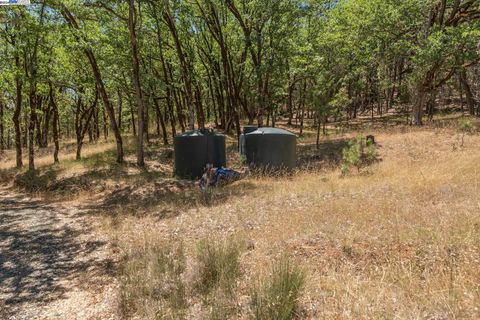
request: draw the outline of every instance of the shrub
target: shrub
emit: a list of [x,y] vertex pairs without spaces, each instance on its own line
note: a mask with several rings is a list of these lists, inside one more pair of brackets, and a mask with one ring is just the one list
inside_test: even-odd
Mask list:
[[362,167],[371,163],[375,160],[377,156],[377,152],[375,144],[368,141],[363,137],[360,136],[348,142],[348,146],[343,149],[343,159],[344,163],[342,167],[342,173],[345,174],[349,172],[352,167],[356,167],[358,172]]
[[198,280],[196,284],[196,288],[200,293],[205,295],[218,288],[226,292],[231,293],[235,285],[240,270],[239,265],[240,245],[232,240],[219,242],[204,240],[199,245],[197,254],[198,266]]
[[260,283],[254,290],[252,297],[252,303],[254,314],[254,318],[260,320],[285,320],[292,319],[295,315],[299,294],[304,285],[305,277],[303,270],[296,266],[292,266],[287,258],[281,258],[272,268],[271,275],[269,279]]

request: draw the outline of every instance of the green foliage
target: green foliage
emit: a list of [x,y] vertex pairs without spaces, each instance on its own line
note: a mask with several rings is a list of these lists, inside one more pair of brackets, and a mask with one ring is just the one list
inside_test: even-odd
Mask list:
[[196,284],[197,290],[202,294],[206,295],[216,289],[220,289],[224,292],[231,293],[236,284],[236,278],[238,277],[240,270],[239,266],[240,244],[234,240],[222,241],[212,241],[204,240],[199,245],[197,254],[198,266],[198,280]]
[[459,122],[458,128],[460,132],[465,133],[472,133],[476,127],[472,120],[469,118],[465,118]]
[[297,307],[298,298],[305,282],[305,276],[304,271],[297,266],[293,266],[288,259],[284,257],[275,263],[272,268],[270,277],[264,280],[253,290],[252,297],[252,303],[254,314],[254,319],[261,320],[288,320],[294,318]]
[[371,163],[377,158],[377,152],[375,144],[374,144],[369,141],[367,141],[365,137],[359,136],[352,140],[348,142],[348,146],[344,148],[343,153],[343,159],[344,163],[342,166],[342,173],[345,174],[350,171],[351,167],[355,167],[358,173],[362,167]]

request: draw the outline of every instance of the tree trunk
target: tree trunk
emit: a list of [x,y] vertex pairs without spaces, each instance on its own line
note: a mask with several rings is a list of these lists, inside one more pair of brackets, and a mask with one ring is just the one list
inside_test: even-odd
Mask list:
[[135,114],[133,107],[133,103],[132,103],[130,98],[128,99],[130,110],[131,116],[131,120],[133,132],[133,134],[136,138],[137,133],[136,129]]
[[412,113],[411,124],[414,125],[418,126],[423,125],[423,121],[422,121],[427,94],[427,93],[422,83],[420,83],[417,87],[417,95],[415,101],[413,105]]
[[316,149],[319,150],[320,142],[320,134],[321,126],[320,113],[317,113],[317,124],[316,141]]
[[162,115],[160,107],[157,99],[154,99],[154,102],[157,113],[157,118],[160,124],[162,132],[163,141],[164,145],[168,145],[168,135],[167,133],[165,121],[163,116]]
[[460,79],[462,86],[463,89],[465,93],[467,107],[470,115],[475,115],[475,106],[476,104],[475,99],[472,93],[470,85],[468,81],[467,74],[465,69],[460,70]]
[[[14,113],[12,119],[14,124],[15,136],[16,160],[16,167],[19,168],[23,167],[22,152],[22,133],[21,129],[20,120],[23,98],[22,93],[23,87],[23,83],[22,79],[18,73],[17,73],[15,77],[16,91],[15,108]],[[20,57],[17,51],[15,51],[14,59],[16,68],[20,70],[21,66]],[[15,47],[16,42],[14,38],[11,43]]]
[[75,124],[76,138],[77,143],[76,160],[81,160],[81,151],[83,144],[83,140],[85,135],[90,127],[91,120],[95,111],[97,105],[98,99],[98,91],[96,91],[95,99],[92,105],[87,109],[85,109],[82,102],[82,98],[80,96],[77,103]]
[[122,114],[123,98],[120,89],[117,90],[118,100],[118,127],[121,132],[122,129]]
[[293,83],[289,83],[288,90],[287,106],[288,112],[288,120],[287,124],[290,125],[292,125],[293,113],[293,97],[294,85],[294,81]]
[[0,98],[0,152],[3,152],[5,149],[5,145],[4,128],[4,105],[2,100]]
[[29,171],[35,170],[34,156],[35,154],[34,149],[35,139],[35,135],[36,117],[37,119],[36,110],[36,87],[32,82],[30,90],[29,100],[30,108],[29,124],[28,129],[29,129],[28,134],[29,139],[28,140],[28,145],[29,165]]
[[145,165],[144,158],[145,111],[140,79],[140,67],[138,53],[138,45],[136,31],[137,15],[134,0],[129,0],[129,9],[128,26],[130,38],[131,55],[132,63],[132,77],[134,86],[137,105],[138,130],[137,139],[137,148],[136,152],[137,158],[137,165],[142,167]]
[[304,122],[305,108],[305,93],[307,85],[306,80],[304,80],[304,83],[303,88],[301,94],[301,105],[300,124],[300,131],[299,135],[301,136],[303,133]]
[[463,92],[463,88],[462,81],[460,79],[460,75],[458,78],[459,82],[458,84],[459,90],[459,94],[461,109],[462,117],[464,114],[464,105]]
[[204,129],[205,127],[205,117],[203,109],[202,101],[202,97],[201,93],[200,88],[197,84],[195,87],[195,102],[197,118],[197,121],[199,129]]
[[59,151],[59,142],[58,127],[59,117],[58,112],[58,108],[55,101],[55,98],[52,85],[50,82],[50,93],[49,91],[50,97],[50,102],[53,113],[53,124],[52,128],[54,144],[55,145],[54,152],[54,163],[59,163],[58,155]]
[[103,126],[104,140],[107,141],[108,137],[108,127],[107,118],[105,110],[105,108],[102,108],[103,120]]

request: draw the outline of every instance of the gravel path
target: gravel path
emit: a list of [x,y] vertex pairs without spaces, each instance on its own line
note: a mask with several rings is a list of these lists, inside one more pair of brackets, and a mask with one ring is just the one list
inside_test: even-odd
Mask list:
[[0,319],[116,319],[115,309],[115,289],[117,285],[113,275],[115,263],[111,258],[112,249],[106,237],[95,234],[92,218],[77,208],[47,204],[12,193],[5,189],[0,189]]

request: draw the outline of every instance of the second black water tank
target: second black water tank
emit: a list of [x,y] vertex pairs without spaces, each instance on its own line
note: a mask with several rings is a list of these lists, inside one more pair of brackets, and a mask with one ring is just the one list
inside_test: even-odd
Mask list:
[[245,135],[246,153],[247,162],[250,166],[274,169],[293,169],[296,165],[296,136],[291,132],[281,129],[264,127]]

